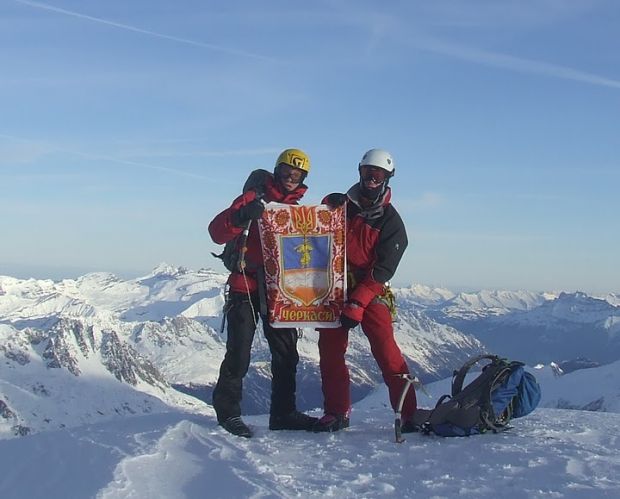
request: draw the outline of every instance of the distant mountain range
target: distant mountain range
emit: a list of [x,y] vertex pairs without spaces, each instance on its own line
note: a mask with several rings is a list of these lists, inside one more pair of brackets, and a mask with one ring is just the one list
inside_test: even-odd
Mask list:
[[[226,276],[204,268],[198,271],[162,264],[145,277],[126,281],[108,273],[96,273],[62,281],[19,279],[0,275],[0,438],[140,413],[165,411],[171,406],[191,411],[211,411],[202,400],[208,402],[225,349],[225,334],[219,333]],[[470,356],[487,351],[527,361],[531,365],[565,362],[566,372],[620,360],[620,296],[591,297],[581,293],[533,293],[525,291],[486,291],[456,294],[449,290],[416,285],[395,290],[400,308],[395,333],[412,370],[426,383],[447,377]],[[299,345],[298,401],[301,409],[321,407],[322,400],[318,364],[317,332],[306,329]],[[269,349],[260,331],[255,338],[252,367],[244,384],[244,413],[264,413],[269,411]],[[348,357],[355,401],[365,396],[381,379],[361,330],[350,334]]]
[[428,291],[418,295],[414,287],[401,290],[401,303],[406,307],[412,304],[422,308],[426,314],[439,323],[450,325],[479,339],[487,348],[495,353],[524,360],[532,365],[542,362],[561,361],[582,357],[601,363],[608,363],[620,358],[620,308],[617,294],[609,294],[604,297],[593,297],[580,292],[570,293],[535,293],[524,291],[482,291],[478,293],[461,293],[450,297],[445,290],[434,292],[434,296],[445,295],[445,300],[430,300]]

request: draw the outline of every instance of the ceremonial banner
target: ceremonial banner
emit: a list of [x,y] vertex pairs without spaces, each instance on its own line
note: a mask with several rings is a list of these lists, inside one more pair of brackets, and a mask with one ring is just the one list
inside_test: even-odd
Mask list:
[[259,224],[265,267],[265,276],[270,324],[274,327],[339,327],[339,315],[343,305],[346,287],[345,228],[344,207],[331,209],[324,205],[312,206],[302,206],[268,203]]

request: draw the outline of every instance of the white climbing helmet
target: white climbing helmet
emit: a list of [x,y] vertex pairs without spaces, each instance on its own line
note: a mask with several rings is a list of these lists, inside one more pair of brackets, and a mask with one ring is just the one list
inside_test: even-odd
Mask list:
[[366,166],[374,166],[385,170],[393,175],[395,170],[394,160],[389,152],[385,150],[381,149],[371,149],[364,154],[359,164],[359,167]]

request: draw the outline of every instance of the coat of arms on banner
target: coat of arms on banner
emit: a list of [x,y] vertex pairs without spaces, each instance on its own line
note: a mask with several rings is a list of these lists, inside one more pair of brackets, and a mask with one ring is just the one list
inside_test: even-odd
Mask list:
[[270,323],[275,327],[338,327],[340,311],[344,301],[346,283],[345,234],[345,216],[343,207],[332,209],[324,205],[312,206],[301,206],[271,203],[266,206],[263,216],[259,221],[260,233],[263,251]]

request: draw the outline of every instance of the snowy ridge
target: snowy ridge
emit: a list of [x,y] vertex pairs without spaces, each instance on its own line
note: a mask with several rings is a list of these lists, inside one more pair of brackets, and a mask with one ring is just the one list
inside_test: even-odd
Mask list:
[[532,364],[566,361],[585,355],[595,362],[605,363],[620,359],[620,319],[620,308],[613,303],[613,293],[607,295],[606,299],[592,297],[580,292],[570,293],[534,293],[523,291],[481,291],[477,293],[461,293],[446,301],[424,305],[409,292],[401,297],[400,304],[405,307],[417,307],[439,323],[449,325],[478,339],[492,352],[526,361]]
[[189,317],[208,317],[220,315],[223,304],[223,289],[227,276],[215,272],[209,269],[201,269],[194,272],[182,267],[173,267],[163,263],[155,269],[150,275],[137,279],[136,283],[148,290],[148,294],[144,299],[135,301],[131,306],[121,310],[123,319],[129,321],[159,321],[166,317],[172,317],[183,314]]
[[420,284],[413,284],[409,287],[398,289],[398,295],[401,300],[406,301],[423,306],[440,305],[455,297],[455,293],[447,289],[441,288],[437,288]]
[[[10,326],[12,339],[19,336],[22,342],[21,349],[4,348],[5,366],[11,367],[17,385],[20,374],[29,375],[25,366],[14,361],[21,355],[29,358],[40,357],[44,369],[62,369],[75,376],[66,380],[80,384],[95,367],[137,390],[162,398],[168,404],[177,404],[159,393],[163,391],[168,395],[176,393],[171,386],[208,402],[225,350],[225,335],[219,333],[225,276],[206,269],[195,271],[163,264],[146,276],[125,282],[110,273],[92,273],[74,280],[66,279],[59,282],[27,280],[0,277],[3,293],[0,297],[0,321]],[[479,353],[484,348],[478,341],[451,328],[437,323],[420,312],[403,309],[395,329],[398,340],[415,373],[424,380],[442,378],[470,354]],[[244,382],[243,410],[252,414],[268,412],[269,408],[270,374],[268,348],[260,327],[255,339],[251,368]],[[320,407],[322,400],[319,379],[317,333],[307,329],[299,343],[298,402],[301,409]],[[368,353],[368,342],[359,329],[350,333],[349,363],[354,401],[361,398],[382,380],[374,359]],[[82,421],[59,417],[55,409],[45,410],[43,405],[39,406],[37,418],[29,416],[30,408],[24,400],[17,401],[5,394],[4,399],[11,399],[12,413],[24,415],[21,422],[30,432],[61,425],[72,426]],[[107,413],[85,396],[83,411],[105,420]],[[63,390],[55,389],[45,401],[52,407],[65,402],[54,395]],[[121,371],[116,366],[136,366]],[[39,420],[54,421],[42,425]],[[0,344],[8,344],[4,337]],[[7,430],[5,436],[15,434]],[[39,376],[45,378],[45,370]]]
[[476,318],[492,316],[501,316],[516,311],[530,310],[541,305],[546,301],[555,298],[555,295],[547,293],[537,293],[525,291],[492,291],[484,290],[477,293],[460,293],[453,298],[441,304],[441,310],[447,315],[457,318]]
[[[505,348],[512,353],[532,363],[568,360],[583,356],[600,363],[610,363],[620,358],[620,307],[615,306],[604,300],[591,297],[581,293],[561,293],[556,299],[544,302],[541,306],[531,310],[512,313],[501,317],[495,317],[479,324],[472,324],[471,328],[477,328],[476,336],[493,349]],[[472,331],[469,327],[461,325],[465,330]]]
[[615,306],[620,306],[620,293],[608,293],[608,294],[600,298]]
[[583,322],[592,322],[599,318],[595,315],[600,312],[607,313],[609,309],[606,304],[616,307],[620,306],[620,295],[615,293],[609,293],[603,297],[591,296],[578,291],[573,293],[561,292],[542,292],[499,290],[482,290],[477,292],[455,293],[445,289],[416,284],[406,288],[398,288],[398,299],[405,304],[410,304],[436,312],[440,311],[454,319],[477,319],[494,316],[501,316],[521,311],[525,312],[535,310],[542,306],[549,307],[540,309],[543,322],[549,316],[569,320],[579,320]]
[[518,322],[522,324],[548,324],[551,322],[566,322],[576,324],[600,324],[606,322],[608,319],[620,317],[620,307],[612,305],[608,301],[592,297],[580,292],[574,293],[561,293],[556,299],[544,303],[539,307],[526,313],[513,315],[510,319],[511,321]]
[[[5,437],[51,428],[68,427],[108,418],[119,411],[129,414],[192,406],[192,410],[211,411],[206,404],[173,390],[172,386],[208,402],[225,350],[225,335],[219,333],[225,276],[207,269],[196,271],[163,263],[146,276],[126,281],[108,273],[91,273],[74,280],[50,281],[22,280],[0,276],[0,324],[4,323],[0,340],[0,373],[14,388],[5,383],[0,390],[0,412],[11,416],[0,419]],[[617,317],[608,313],[617,309],[607,302],[580,295],[559,295],[504,291],[454,294],[448,290],[419,285],[394,290],[399,304],[395,334],[413,372],[426,382],[444,378],[468,358],[490,348],[476,338],[476,328],[493,320],[513,321],[530,314],[543,324],[553,324],[558,318],[572,315],[585,321],[602,319],[610,338],[618,329]],[[259,327],[254,343],[252,364],[244,385],[244,413],[257,414],[268,412],[270,383],[269,350]],[[319,383],[317,333],[307,329],[299,343],[298,406],[304,410],[320,407],[322,399]],[[382,379],[362,331],[351,330],[348,356],[354,401],[364,398]],[[110,389],[119,388],[122,395],[111,396],[103,406],[92,395],[81,396],[82,406],[69,414],[59,413],[57,407],[69,403],[61,395],[67,391],[61,384],[68,383],[74,393],[92,391],[91,381],[97,377],[109,380]],[[32,411],[29,397],[17,397],[16,386],[27,387],[26,392],[37,399],[37,411]],[[465,333],[451,325],[451,320],[473,326]],[[466,308],[476,319],[463,322],[462,317]],[[446,314],[457,302],[457,320]],[[615,410],[606,403],[599,410]],[[493,346],[491,351],[502,354],[501,348]],[[126,397],[132,400],[124,404],[117,399]],[[562,361],[563,357],[552,356],[549,360]],[[569,404],[587,405],[577,400]]]
[[[67,279],[57,282],[49,280],[21,280],[0,275],[0,319],[14,322],[23,319],[29,319],[54,315],[72,317],[89,317],[93,316],[120,317],[126,321],[160,320],[166,317],[173,317],[204,301],[196,310],[218,314],[222,306],[221,290],[226,279],[224,275],[205,269],[193,272],[181,267],[176,268],[162,263],[149,275],[133,280],[124,281],[109,273],[90,273],[75,280]],[[190,317],[199,316],[190,313]]]

